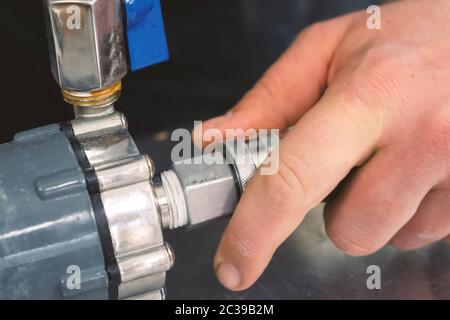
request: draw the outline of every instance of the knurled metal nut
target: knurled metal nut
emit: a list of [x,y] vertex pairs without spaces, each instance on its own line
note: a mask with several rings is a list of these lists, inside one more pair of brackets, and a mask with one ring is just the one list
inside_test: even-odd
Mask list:
[[227,141],[224,143],[225,155],[226,161],[231,163],[234,167],[239,181],[239,185],[241,192],[245,191],[250,181],[254,175],[257,169],[250,151],[246,142],[238,140],[233,141]]

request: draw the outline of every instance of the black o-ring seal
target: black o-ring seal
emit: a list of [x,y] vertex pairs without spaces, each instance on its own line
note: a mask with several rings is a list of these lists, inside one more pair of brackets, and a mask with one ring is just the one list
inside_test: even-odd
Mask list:
[[75,135],[70,122],[60,124],[60,131],[65,134],[69,141],[76,156],[78,162],[84,173],[87,188],[93,209],[103,254],[105,267],[108,277],[108,296],[109,300],[118,300],[118,288],[121,283],[121,277],[113,246],[113,244],[108,222],[102,200],[100,194],[100,189],[99,184],[95,170],[90,164],[88,159],[79,141]]

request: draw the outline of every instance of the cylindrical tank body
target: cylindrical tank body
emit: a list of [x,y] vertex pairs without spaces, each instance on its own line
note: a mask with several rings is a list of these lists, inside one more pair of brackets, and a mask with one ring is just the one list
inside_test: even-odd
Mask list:
[[104,265],[104,259],[93,210],[89,194],[86,188],[85,176],[68,139],[61,131],[59,125],[51,125],[18,134],[11,143],[0,146],[0,299],[108,299],[108,278]]

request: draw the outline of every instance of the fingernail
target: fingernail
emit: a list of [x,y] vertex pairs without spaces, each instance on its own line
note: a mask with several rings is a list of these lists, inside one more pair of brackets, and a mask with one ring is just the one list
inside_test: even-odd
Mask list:
[[240,286],[242,281],[242,277],[240,273],[236,267],[235,268],[233,264],[226,262],[222,262],[217,265],[216,270],[216,274],[218,279],[221,283],[222,285],[228,289],[233,290],[239,287]]

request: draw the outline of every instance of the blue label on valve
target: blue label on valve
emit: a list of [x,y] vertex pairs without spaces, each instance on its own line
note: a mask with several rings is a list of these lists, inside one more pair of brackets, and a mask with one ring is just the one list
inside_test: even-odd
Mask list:
[[124,0],[126,19],[127,38],[129,55],[130,69],[134,71],[165,61],[169,58],[163,18],[161,7],[160,0]]

